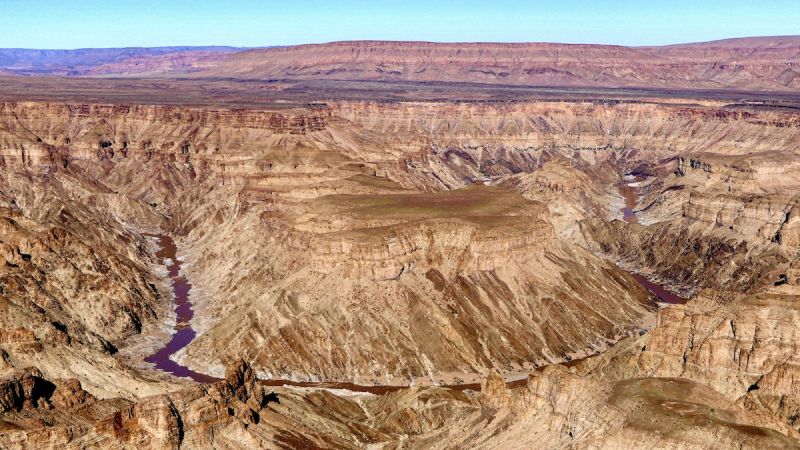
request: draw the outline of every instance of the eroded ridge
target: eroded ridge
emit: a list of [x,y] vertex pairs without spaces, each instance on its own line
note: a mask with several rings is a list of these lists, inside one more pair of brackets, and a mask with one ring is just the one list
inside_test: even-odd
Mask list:
[[[723,447],[790,448],[797,445],[797,397],[794,388],[798,221],[797,112],[785,109],[731,105],[727,101],[672,98],[633,102],[566,100],[501,103],[446,101],[412,102],[329,101],[271,111],[216,108],[26,102],[7,102],[0,109],[2,248],[6,263],[0,270],[0,320],[16,325],[0,333],[2,395],[0,446],[323,447],[407,446],[411,448],[518,447],[691,447],[714,441]],[[158,351],[148,359],[161,374],[140,364],[152,351],[130,354],[138,338]],[[155,256],[151,240],[135,230],[165,230]],[[171,284],[166,290],[153,266],[166,265]],[[165,317],[178,317],[170,337],[163,338]]]

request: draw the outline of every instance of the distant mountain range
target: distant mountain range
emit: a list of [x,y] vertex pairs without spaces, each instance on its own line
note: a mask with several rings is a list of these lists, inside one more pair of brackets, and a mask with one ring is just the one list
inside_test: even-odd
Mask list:
[[91,48],[70,50],[10,49],[0,49],[0,69],[9,72],[32,75],[36,74],[59,75],[80,75],[102,65],[120,63],[128,60],[140,58],[153,58],[173,54],[221,54],[244,50],[239,48],[220,46],[208,46],[200,47],[178,46],[176,47],[161,47],[143,48],[139,47],[123,48]]
[[185,47],[61,50],[0,50],[0,70],[22,75],[106,76],[121,77],[215,77],[245,79],[272,79],[305,80],[311,79],[481,83],[511,85],[583,87],[639,87],[681,89],[725,89],[779,91],[795,91],[800,89],[800,36],[778,36],[729,39],[709,42],[653,47],[633,47],[579,44],[535,43],[444,43],[377,41],[354,41],[281,47],[246,49],[226,47]]

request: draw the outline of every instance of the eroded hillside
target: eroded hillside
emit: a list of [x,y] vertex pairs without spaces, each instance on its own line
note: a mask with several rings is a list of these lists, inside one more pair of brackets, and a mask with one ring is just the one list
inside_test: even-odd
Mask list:
[[[0,318],[5,401],[0,441],[5,445],[301,447],[511,447],[533,442],[549,447],[698,447],[712,441],[723,447],[796,447],[793,319],[797,280],[797,150],[800,142],[800,116],[789,110],[726,105],[723,101],[648,101],[406,102],[333,101],[277,110],[44,102],[0,103],[0,134],[3,267]],[[143,359],[165,344],[176,317],[171,308],[172,291],[158,260],[152,233],[174,237],[194,312],[190,327],[198,334],[173,356],[181,365],[225,380],[198,387],[155,370]],[[318,388],[276,388],[278,403],[253,378],[390,386],[372,393],[342,394]],[[691,298],[688,304],[664,307],[630,272],[639,273]],[[620,184],[633,184],[636,222],[622,221]]]

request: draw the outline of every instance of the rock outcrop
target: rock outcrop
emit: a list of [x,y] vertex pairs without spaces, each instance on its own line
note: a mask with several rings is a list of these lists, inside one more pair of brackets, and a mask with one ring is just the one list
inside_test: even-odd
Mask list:
[[35,369],[15,373],[3,380],[1,389],[2,421],[3,427],[0,431],[0,444],[5,448],[68,446],[95,446],[119,448],[198,448],[220,445],[232,445],[239,448],[265,445],[258,435],[246,432],[249,426],[259,423],[260,415],[269,403],[279,401],[277,396],[266,392],[257,382],[249,365],[243,362],[229,367],[227,379],[206,387],[199,386],[181,391],[144,398],[134,403],[121,399],[99,400],[82,390],[79,382],[72,380],[52,382],[42,378],[42,373]]
[[[699,448],[712,441],[722,448],[796,448],[798,432],[762,413],[742,409],[705,386],[681,379],[665,378],[642,378],[609,383],[574,374],[555,366],[531,376],[525,385],[510,390],[495,372],[484,380],[481,394],[434,387],[415,387],[377,396],[338,396],[324,390],[294,391],[281,388],[268,394],[254,381],[252,369],[244,362],[228,367],[226,379],[205,387],[199,386],[139,400],[135,403],[115,399],[101,400],[73,395],[71,406],[55,400],[61,387],[16,410],[1,413],[0,443],[4,448],[101,446],[108,448],[322,448],[355,448],[402,445],[411,448],[521,448],[533,445],[549,448],[565,446],[586,447],[630,447],[639,446]],[[34,371],[13,379],[22,385],[32,378],[38,383],[52,384]],[[79,385],[68,392],[81,392]],[[28,419],[31,413],[42,419]]]

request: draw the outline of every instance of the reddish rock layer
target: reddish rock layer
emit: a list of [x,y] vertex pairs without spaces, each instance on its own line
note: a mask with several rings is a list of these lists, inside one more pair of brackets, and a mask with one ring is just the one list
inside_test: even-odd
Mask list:
[[88,72],[98,74],[162,73],[258,79],[304,79],[437,81],[546,86],[658,87],[683,89],[716,88],[755,90],[794,91],[800,86],[800,37],[777,37],[773,38],[753,38],[663,47],[628,47],[604,45],[541,43],[500,44],[496,43],[448,43],[369,41],[339,42],[250,50],[228,54],[198,55],[193,58],[162,56],[154,60],[135,60],[101,66]]

